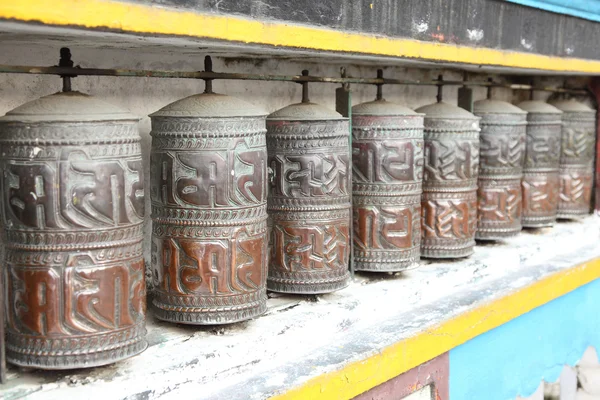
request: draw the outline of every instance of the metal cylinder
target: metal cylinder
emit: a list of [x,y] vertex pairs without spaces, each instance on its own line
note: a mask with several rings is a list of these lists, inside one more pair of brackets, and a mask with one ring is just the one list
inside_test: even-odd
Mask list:
[[545,102],[532,100],[519,103],[518,107],[528,112],[527,117],[526,140],[526,149],[522,185],[523,195],[522,226],[533,228],[552,226],[557,218],[557,213],[559,190],[559,162],[561,147],[561,111]]
[[519,108],[509,103],[502,101],[487,99],[474,102],[474,114],[480,117],[480,164],[478,182],[478,213],[476,238],[482,240],[496,240],[517,235],[521,231],[522,197],[521,182],[523,174],[523,166],[525,155],[526,121],[527,113]]
[[417,112],[425,114],[424,131],[425,154],[422,205],[422,232],[421,253],[422,257],[437,258],[454,258],[467,257],[473,253],[477,220],[477,184],[479,161],[479,118],[464,109],[440,101],[440,102],[418,108]]
[[142,251],[144,204],[144,191],[140,139],[137,128],[138,118],[111,105],[79,92],[64,92],[41,98],[16,108],[0,119],[0,167],[2,171],[0,208],[6,248],[3,266],[7,293],[7,360],[13,364],[48,369],[65,369],[98,366],[118,361],[142,352],[147,346],[145,338],[145,275]]
[[577,219],[590,213],[592,188],[593,184],[593,169],[596,135],[596,112],[584,104],[571,99],[572,100],[560,100],[549,103],[562,111],[562,126],[560,164],[559,169],[560,189],[557,218],[565,219]]
[[187,324],[220,324],[236,322],[258,316],[266,311],[267,238],[266,211],[267,185],[267,160],[265,137],[265,113],[243,101],[229,96],[212,93],[203,93],[177,101],[152,114],[151,185],[152,215],[152,256],[154,291],[153,303],[158,319]]
[[423,116],[405,107],[381,99],[352,107],[352,158],[353,162],[352,185],[353,190],[354,266],[355,270],[370,271],[400,271],[419,261],[420,254],[420,223],[423,168]]
[[287,106],[267,116],[267,143],[269,158],[269,165],[273,172],[273,184],[269,197],[268,207],[272,225],[268,289],[276,292],[310,294],[331,292],[346,287],[349,281],[348,261],[350,244],[349,239],[350,211],[349,129],[348,120],[337,113],[319,105],[312,103],[304,96],[304,102]]

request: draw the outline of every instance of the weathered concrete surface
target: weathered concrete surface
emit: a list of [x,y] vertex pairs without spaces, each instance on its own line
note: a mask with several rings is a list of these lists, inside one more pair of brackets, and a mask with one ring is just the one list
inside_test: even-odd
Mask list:
[[435,324],[526,286],[548,275],[600,256],[600,217],[592,216],[582,222],[564,223],[550,229],[523,232],[520,236],[497,244],[478,246],[474,256],[466,260],[430,263],[425,262],[418,268],[399,275],[359,275],[350,287],[337,293],[314,297],[282,296],[270,299],[268,314],[255,320],[226,327],[210,327],[200,328],[172,325],[150,320],[148,337],[151,347],[142,355],[115,365],[86,371],[48,372],[11,369],[8,382],[2,394],[5,399],[51,399],[80,398],[104,400],[115,398],[144,399],[179,399],[183,396],[207,399],[262,399],[304,382],[323,373],[339,369],[350,362],[360,360],[377,353],[383,348],[426,329]]
[[577,375],[580,388],[577,399],[589,397],[592,398],[600,398],[600,364],[596,350],[592,347],[589,346],[577,367]]

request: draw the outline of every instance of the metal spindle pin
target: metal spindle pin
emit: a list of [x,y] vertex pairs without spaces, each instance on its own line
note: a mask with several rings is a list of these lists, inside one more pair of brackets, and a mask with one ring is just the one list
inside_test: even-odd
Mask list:
[[[383,84],[384,83],[380,83],[376,84],[377,89],[376,100],[383,100],[382,90]],[[377,78],[379,79],[383,79],[383,71],[382,69],[378,69],[377,72]]]
[[437,97],[437,103],[442,102],[443,96],[443,75],[439,75],[438,77],[438,81],[437,86],[438,86]]
[[[204,60],[204,72],[213,72],[212,58],[211,57],[207,55]],[[204,79],[205,83],[205,88],[204,93],[209,94],[213,93],[212,83],[213,79],[207,79]]]
[[530,86],[530,96],[529,100],[534,100],[534,83],[535,82],[531,81]]
[[[308,82],[304,81],[303,83],[302,81],[302,103],[308,103],[310,102],[308,92]],[[309,71],[307,70],[303,70],[302,72],[302,76],[309,76]]]
[[[71,58],[71,54],[70,49],[65,47],[60,49],[60,54],[59,67],[67,67],[71,68],[75,65]],[[71,83],[71,79],[72,75],[61,75],[63,82],[63,87],[62,92],[72,92]]]

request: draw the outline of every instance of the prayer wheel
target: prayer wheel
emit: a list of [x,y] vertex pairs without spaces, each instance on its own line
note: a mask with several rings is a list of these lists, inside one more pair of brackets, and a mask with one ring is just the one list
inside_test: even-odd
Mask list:
[[424,174],[423,179],[421,256],[429,258],[460,258],[472,255],[475,244],[475,234],[477,222],[477,184],[479,161],[479,118],[464,109],[442,102],[439,94],[439,102],[416,109],[416,112],[425,113],[424,126]]
[[0,182],[0,208],[5,246],[5,256],[2,264],[7,297],[7,360],[16,365],[48,369],[65,369],[98,366],[118,361],[142,352],[146,347],[145,332],[146,292],[144,262],[142,251],[144,207],[144,186],[138,118],[114,106],[79,92],[66,91],[41,98],[14,109],[0,119],[0,168],[3,172]]
[[152,215],[152,255],[154,290],[153,303],[158,319],[187,324],[225,324],[249,319],[266,312],[267,238],[267,158],[265,138],[265,113],[246,102],[236,98],[212,92],[209,80],[205,93],[191,96],[173,103],[152,114],[151,185]]
[[272,185],[268,202],[268,208],[272,226],[268,289],[277,292],[307,294],[325,293],[344,288],[349,282],[348,260],[349,256],[350,194],[349,126],[348,119],[333,111],[309,101],[307,83],[303,83],[303,102],[285,107],[267,116],[267,142],[269,165],[273,173]]
[[555,101],[549,103],[562,111],[562,124],[561,149],[559,167],[560,190],[558,204],[558,212],[557,217],[563,219],[577,219],[590,213],[592,188],[593,184],[593,166],[595,149],[596,127],[596,112],[584,104],[571,99]]
[[480,117],[480,164],[478,182],[478,213],[476,238],[482,240],[495,240],[515,236],[521,231],[522,197],[521,182],[523,174],[523,166],[525,155],[526,121],[527,113],[519,108],[509,103],[502,101],[487,99],[474,102],[474,114]]
[[354,268],[360,271],[400,271],[419,261],[421,236],[420,227],[421,202],[423,171],[423,116],[405,107],[385,101],[378,90],[378,98],[374,101],[360,104],[352,107],[352,158],[353,162],[352,185],[353,192]]
[[527,116],[526,141],[526,149],[522,185],[523,194],[522,215],[522,223],[523,227],[535,228],[551,226],[556,222],[559,193],[559,162],[561,150],[561,120],[562,112],[555,107],[545,102],[533,100],[520,103],[518,107],[528,112]]

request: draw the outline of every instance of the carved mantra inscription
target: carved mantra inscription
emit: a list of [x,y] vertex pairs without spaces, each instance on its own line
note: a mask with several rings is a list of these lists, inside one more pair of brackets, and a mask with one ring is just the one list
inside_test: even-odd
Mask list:
[[[522,198],[521,181],[525,156],[526,127],[524,114],[489,115],[484,113],[482,117],[480,140],[480,173],[478,181],[478,214],[476,238],[484,240],[494,240],[514,236],[521,232]],[[499,117],[506,121],[498,122]],[[486,123],[489,117],[492,123]]]
[[440,186],[457,187],[464,186],[469,180],[476,179],[478,175],[479,163],[479,143],[474,140],[446,139],[428,140],[426,135],[425,146],[425,154],[424,177],[425,186]]
[[421,253],[423,257],[442,258],[464,257],[472,254],[475,243],[474,238],[477,220],[476,184],[479,168],[479,143],[476,133],[465,132],[447,133],[442,136],[437,133],[430,134],[425,130],[425,156],[424,191],[422,199],[421,212],[422,220],[421,224],[422,232]]
[[110,265],[88,266],[96,260],[89,256],[73,257],[67,261],[67,269],[63,265],[49,266],[18,265],[10,263],[7,273],[7,285],[9,296],[13,299],[11,311],[9,315],[9,325],[14,332],[30,336],[47,336],[54,339],[71,335],[92,334],[134,326],[144,319],[145,303],[144,264],[142,259]]
[[575,164],[584,165],[592,161],[594,156],[594,148],[593,146],[595,141],[594,136],[595,128],[593,119],[589,122],[570,121],[565,118],[565,124],[562,133],[562,144],[561,163],[566,164]]
[[595,123],[593,112],[586,114],[566,113],[563,121],[562,140],[562,149],[560,159],[560,193],[558,203],[558,218],[575,219],[590,213],[591,194],[593,183],[593,171]]
[[[272,188],[269,199],[269,211],[273,221],[271,236],[268,288],[274,291],[292,293],[320,293],[329,292],[345,287],[348,281],[349,231],[350,216],[349,187],[349,177],[348,126],[346,121],[288,122],[267,120],[267,142],[269,149],[269,164],[273,172]],[[287,133],[297,133],[288,138]]]
[[[229,323],[247,319],[262,314],[266,309],[267,230],[266,225],[266,175],[267,157],[263,130],[258,129],[254,131],[239,131],[239,138],[234,133],[229,139],[210,142],[204,149],[198,143],[207,139],[200,135],[194,139],[184,138],[190,145],[182,146],[183,140],[175,136],[168,141],[158,141],[157,137],[168,137],[170,132],[155,130],[151,158],[151,194],[153,206],[153,226],[152,257],[156,312],[159,319],[190,324]],[[169,124],[153,121],[155,127],[172,126],[187,132],[186,121]],[[194,126],[201,127],[203,120],[193,120]],[[202,217],[195,216],[201,211]]]
[[389,271],[402,270],[419,260],[420,236],[420,212],[421,206],[419,196],[414,196],[413,203],[399,206],[377,205],[354,205],[354,245],[355,267],[360,270]]
[[289,273],[302,272],[338,270],[346,267],[348,256],[348,223],[344,220],[339,220],[330,225],[320,226],[308,226],[291,222],[284,224],[280,222],[273,230],[273,243],[272,262],[283,270]]
[[119,125],[121,134],[131,137],[119,143],[98,143],[104,132],[114,131],[116,125],[95,123],[85,128],[92,131],[95,141],[87,143],[79,125],[63,127],[63,137],[72,137],[82,142],[80,147],[71,143],[61,146],[45,143],[42,130],[34,147],[10,139],[19,139],[20,128],[8,127],[0,145],[10,155],[0,159],[3,172],[0,180],[2,221],[6,235],[5,274],[8,302],[7,358],[14,364],[54,369],[86,367],[114,362],[145,350],[145,287],[141,224],[144,216],[143,176],[139,140],[135,123]]
[[550,169],[558,169],[561,146],[560,137],[560,125],[548,127],[544,130],[537,126],[529,126],[527,130],[526,143],[526,148],[525,169],[531,169],[547,168]]
[[[522,224],[526,227],[540,227],[553,225],[557,216],[559,193],[559,178],[558,173],[561,148],[561,126],[559,121],[554,123],[536,124],[529,124],[527,128],[526,149],[526,155],[522,185],[523,195],[523,203]],[[536,118],[530,112],[529,118]]]
[[480,178],[478,190],[478,224],[476,237],[479,239],[494,239],[513,236],[521,231],[522,200],[521,179],[505,179],[493,180]]
[[419,163],[421,167],[420,175],[422,175],[422,141],[400,140],[399,139],[393,140],[390,139],[377,142],[369,141],[353,141],[353,180],[358,182],[381,183],[415,182],[417,178]]
[[34,228],[51,231],[62,231],[80,228],[106,228],[124,226],[142,221],[144,213],[143,175],[141,159],[119,160],[90,160],[82,150],[72,149],[64,149],[61,161],[26,161],[12,160],[6,163],[4,171],[5,218],[7,226],[17,228]]
[[353,190],[354,266],[356,270],[377,271],[401,271],[419,260],[420,236],[420,199],[424,160],[423,155],[423,116],[358,116],[353,119],[352,159],[353,163]]
[[483,174],[505,171],[511,173],[519,173],[523,166],[525,154],[525,126],[506,126],[507,132],[495,126],[489,128],[482,124],[482,132],[480,138],[480,173]]
[[424,239],[448,239],[469,240],[474,233],[475,229],[474,219],[471,217],[475,214],[471,208],[473,205],[472,201],[437,199],[429,199],[422,204],[422,216],[423,220],[422,229],[422,234]]
[[559,176],[558,172],[537,174],[533,173],[525,172],[522,183],[523,195],[523,225],[531,227],[540,227],[553,225],[556,218],[558,204],[559,190]]
[[587,168],[580,170],[561,168],[560,174],[560,190],[558,206],[558,218],[574,218],[585,215],[590,214],[591,195],[593,183],[593,173]]
[[274,197],[293,198],[307,198],[325,196],[335,197],[340,196],[347,196],[348,192],[347,182],[348,178],[348,154],[303,154],[301,155],[275,155],[269,158],[269,162],[274,174],[275,183],[272,193]]

